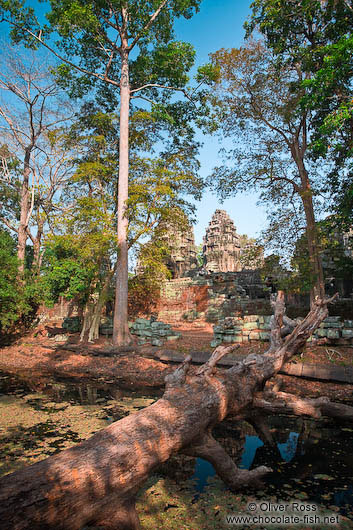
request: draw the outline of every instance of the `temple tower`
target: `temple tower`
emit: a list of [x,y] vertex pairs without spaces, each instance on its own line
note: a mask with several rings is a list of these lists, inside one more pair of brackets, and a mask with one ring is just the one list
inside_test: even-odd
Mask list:
[[203,248],[204,264],[205,269],[211,272],[239,272],[242,268],[239,259],[241,248],[239,235],[237,233],[234,223],[225,210],[221,210],[217,209],[213,215],[206,231]]

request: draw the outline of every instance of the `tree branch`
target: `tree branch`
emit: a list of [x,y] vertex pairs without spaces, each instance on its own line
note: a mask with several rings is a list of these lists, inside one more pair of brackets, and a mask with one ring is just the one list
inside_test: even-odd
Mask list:
[[154,83],[149,83],[138,88],[130,90],[130,94],[143,90],[147,88],[159,88],[171,90],[175,91],[179,91],[183,92],[186,97],[191,101],[192,101],[191,97],[190,96],[185,89],[177,87],[173,87],[165,85],[162,85]]
[[111,79],[105,79],[102,75],[85,69],[79,66],[63,56],[57,52],[50,46],[42,40],[40,31],[38,36],[29,29],[19,25],[9,19],[3,18],[2,20],[15,27],[24,31],[47,49],[60,60],[77,70],[87,75],[92,76],[103,81],[105,81],[115,86],[120,86],[120,83]]
[[238,468],[232,459],[219,443],[208,433],[205,433],[200,439],[189,446],[180,451],[186,455],[200,457],[210,462],[218,475],[233,491],[248,485],[258,484],[262,477],[273,470],[265,466],[258,467],[250,471]]
[[168,2],[170,0],[163,0],[155,12],[151,15],[150,19],[140,33],[136,36],[132,42],[128,47],[128,51],[131,51],[143,35],[151,26],[163,8]]

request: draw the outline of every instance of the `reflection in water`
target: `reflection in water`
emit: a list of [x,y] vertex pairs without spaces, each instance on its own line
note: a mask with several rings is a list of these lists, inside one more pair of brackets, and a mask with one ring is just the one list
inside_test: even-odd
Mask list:
[[284,443],[278,443],[277,446],[279,450],[281,456],[284,461],[289,462],[293,459],[296,454],[297,450],[297,446],[299,437],[299,433],[295,432],[290,432],[287,441]]
[[256,436],[252,436],[246,435],[246,439],[242,456],[241,461],[239,467],[245,469],[249,469],[255,457],[257,448],[258,448],[264,445],[260,438]]
[[215,471],[211,463],[207,461],[200,458],[196,458],[196,464],[194,474],[192,478],[196,479],[195,489],[199,492],[202,492],[207,484],[209,478],[213,477],[215,475]]
[[[215,429],[214,435],[231,456],[240,468],[250,469],[262,465],[268,465],[274,472],[265,477],[262,492],[264,498],[276,497],[278,501],[289,501],[294,498],[329,506],[337,506],[341,514],[353,519],[353,488],[352,483],[353,453],[353,429],[329,419],[315,419],[282,415],[274,415],[267,419],[275,443],[271,445],[254,435],[251,427],[246,424],[240,426],[224,423]],[[193,478],[200,479],[196,483],[196,491],[202,491],[209,477],[214,475],[214,469],[203,460],[198,459]],[[243,448],[239,445],[244,439]]]

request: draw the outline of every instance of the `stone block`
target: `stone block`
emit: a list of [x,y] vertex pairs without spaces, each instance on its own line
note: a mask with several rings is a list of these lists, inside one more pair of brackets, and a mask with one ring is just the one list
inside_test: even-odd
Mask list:
[[57,342],[64,342],[68,340],[69,336],[65,334],[58,334],[54,336],[54,341]]
[[329,322],[325,321],[320,324],[320,328],[342,328],[344,323],[336,321]]
[[327,337],[328,335],[327,336],[328,330],[326,329],[320,328],[315,332],[314,336],[321,337]]
[[136,324],[140,325],[144,325],[145,327],[145,325],[150,326],[150,320],[145,319],[141,318],[137,318],[135,321],[135,326]]
[[113,334],[113,328],[112,326],[110,327],[101,327],[99,328],[99,332],[100,334],[108,336]]
[[[79,332],[81,329],[81,321],[80,317],[76,316],[74,317],[67,317],[63,320],[62,327],[64,329],[70,332]],[[109,327],[111,324],[112,326],[111,322],[108,322]]]
[[259,323],[259,326],[258,326],[260,330],[270,330],[270,324],[268,323]]
[[254,330],[258,329],[258,326],[256,322],[252,321],[253,322],[244,322],[243,329],[248,330]]
[[330,339],[336,339],[340,338],[340,331],[335,329],[331,329],[327,330],[327,337]]
[[344,323],[344,328],[353,328],[353,320],[345,320]]
[[163,322],[159,321],[154,321],[152,322],[151,323],[151,328],[156,329],[161,329],[165,327],[167,325]]
[[244,317],[244,322],[257,322],[259,317],[258,315],[248,315]]
[[343,329],[342,332],[342,337],[348,339],[353,338],[353,329]]
[[271,336],[270,332],[263,331],[262,330],[259,334],[261,340],[268,341],[270,340],[270,336]]
[[154,333],[159,336],[163,337],[169,335],[170,335],[170,328],[169,330],[167,329],[157,329],[159,330],[154,330]]
[[339,322],[341,319],[341,317],[339,316],[329,316],[325,318],[324,322]]
[[137,323],[135,322],[131,329],[134,331],[135,330],[139,330],[150,329],[150,325],[149,324]]
[[161,346],[163,345],[163,341],[162,340],[157,338],[153,338],[151,344],[152,342],[152,346]]
[[259,340],[260,336],[260,333],[257,331],[250,331],[249,336],[249,340]]
[[137,335],[138,336],[143,335],[143,331],[139,329],[131,328],[131,330],[130,330],[133,335]]
[[222,341],[217,340],[213,340],[212,342],[211,340],[210,346],[214,348],[221,344]]
[[179,339],[180,338],[179,334],[177,335],[170,335],[165,338],[169,341],[175,341]]

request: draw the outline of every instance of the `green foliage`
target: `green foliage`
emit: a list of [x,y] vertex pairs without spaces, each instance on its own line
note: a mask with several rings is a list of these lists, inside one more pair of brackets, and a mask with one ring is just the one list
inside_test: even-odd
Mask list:
[[15,242],[7,232],[1,230],[0,233],[0,330],[3,330],[7,328],[19,318],[19,308],[21,304],[21,290],[17,280],[18,263],[16,255]]
[[326,275],[331,275],[338,279],[351,279],[353,276],[353,238],[352,229],[344,234],[341,230],[341,224],[339,219],[335,216],[329,216],[323,221],[319,223],[319,231],[321,244],[323,255],[324,268],[326,271]]
[[[224,164],[216,167],[209,179],[210,186],[224,199],[237,193],[253,190],[260,193],[260,201],[267,207],[271,226],[270,243],[274,242],[274,236],[281,231],[280,238],[276,237],[282,248],[271,247],[277,251],[285,252],[288,244],[298,228],[300,234],[304,226],[301,189],[306,189],[298,169],[298,164],[305,168],[310,179],[310,189],[314,198],[322,185],[322,176],[307,155],[305,139],[310,133],[310,123],[305,112],[298,111],[298,102],[302,93],[293,91],[293,81],[298,79],[298,74],[295,68],[285,65],[279,68],[274,56],[262,41],[250,41],[238,49],[222,49],[211,55],[213,63],[220,68],[220,77],[211,96],[218,113],[222,134],[232,140],[232,148],[222,151]],[[298,149],[291,148],[296,142]],[[270,240],[267,236],[267,248]]]
[[213,84],[213,83],[218,81],[220,77],[220,68],[211,63],[209,63],[198,67],[196,79],[199,83],[203,82],[207,84]]
[[[330,216],[317,224],[321,255],[323,264],[325,278],[332,277],[338,280],[350,279],[353,274],[353,261],[352,256],[353,241],[349,239],[349,234],[342,234],[340,224],[336,217]],[[298,292],[309,292],[316,279],[310,270],[306,236],[304,235],[296,241],[295,250],[291,262],[292,271],[289,286],[290,290]]]
[[351,189],[345,195],[345,189],[352,179],[353,138],[352,134],[353,112],[352,102],[353,98],[352,80],[353,76],[353,8],[351,0],[305,0],[305,2],[295,2],[284,0],[255,0],[251,6],[253,10],[251,19],[246,25],[248,37],[256,28],[265,36],[267,46],[272,49],[277,58],[277,64],[280,68],[284,63],[294,65],[303,73],[301,82],[293,86],[293,91],[302,91],[296,108],[310,110],[311,132],[309,149],[313,158],[323,158],[334,166],[327,173],[325,188],[330,188],[332,199],[332,208],[338,212],[342,221],[346,223],[352,221]]
[[148,314],[155,310],[160,298],[161,286],[161,282],[171,276],[166,265],[169,250],[163,241],[158,240],[142,246],[138,256],[139,260],[139,272],[129,279],[128,302],[129,317],[135,317],[139,315]]
[[264,258],[260,273],[262,281],[268,286],[269,290],[273,288],[277,289],[286,290],[288,289],[288,285],[289,273],[287,269],[283,266],[281,257],[276,254],[270,254]]
[[0,334],[7,333],[11,331],[16,325],[28,323],[41,299],[41,290],[34,283],[28,270],[26,272],[26,283],[19,282],[18,275],[18,262],[16,248],[16,242],[6,230],[0,229]]
[[44,269],[42,273],[41,283],[46,296],[46,303],[51,304],[56,303],[61,295],[67,299],[76,299],[82,306],[87,300],[90,285],[94,272],[92,263],[88,263],[80,252],[80,245],[79,240],[74,240],[67,236],[53,238],[47,245],[46,249],[45,258]]
[[[178,129],[175,133],[175,140],[190,137],[192,129],[191,125],[200,113],[207,113],[205,102],[196,108],[196,102],[202,96],[186,89],[189,78],[188,73],[194,63],[195,51],[190,44],[175,40],[173,27],[175,19],[182,17],[188,19],[198,10],[201,0],[171,0],[165,3],[154,0],[144,0],[140,2],[115,0],[108,5],[97,0],[88,4],[79,0],[51,0],[46,17],[50,24],[41,26],[34,9],[26,7],[25,3],[2,2],[4,20],[8,20],[13,28],[12,37],[15,42],[22,41],[39,46],[41,42],[33,36],[40,35],[41,41],[62,58],[62,63],[57,66],[55,74],[58,83],[67,89],[72,96],[81,97],[94,93],[99,105],[103,104],[106,110],[115,110],[119,105],[122,56],[122,37],[123,17],[127,15],[127,41],[123,46],[130,45],[124,52],[128,54],[129,70],[129,82],[132,93],[131,108],[142,98],[142,111],[148,101],[154,113],[163,118],[166,124]],[[206,65],[199,71],[203,83],[207,83],[215,74],[212,66]],[[161,6],[161,10],[150,25],[151,16]],[[176,94],[182,94],[183,101],[176,100]],[[190,98],[185,101],[184,94]]]
[[[123,10],[128,14],[128,23],[129,45],[133,42],[137,50],[130,62],[130,79],[133,88],[149,83],[169,84],[180,88],[188,82],[187,72],[193,64],[195,53],[191,45],[174,40],[173,24],[175,19],[182,17],[188,19],[199,9],[200,0],[175,0],[167,2],[153,22],[149,24],[151,15],[156,11],[161,3],[154,0],[145,0],[141,2],[114,0],[108,5],[97,0],[87,3],[80,0],[51,0],[46,17],[49,23],[41,27],[34,9],[26,7],[24,2],[0,2],[4,19],[12,23],[12,37],[15,42],[23,41],[30,46],[40,45],[33,35],[40,35],[47,43],[50,36],[56,38],[56,48],[67,60],[57,68],[58,78],[63,86],[70,88],[71,93],[81,97],[96,86],[102,96],[107,97],[107,83],[112,85],[115,90],[119,83],[121,60],[119,52],[119,32],[116,25],[122,26]],[[109,58],[108,50],[113,51],[113,55],[109,61],[109,67],[106,66]],[[113,100],[117,96],[112,93],[108,96]]]
[[198,265],[198,267],[203,267],[204,263],[203,252],[203,245],[202,243],[197,246],[197,253],[196,257]]
[[245,235],[239,236],[239,240],[241,247],[241,252],[239,258],[240,263],[244,269],[259,269],[263,266],[264,256],[264,248],[262,244],[254,238],[250,238]]

